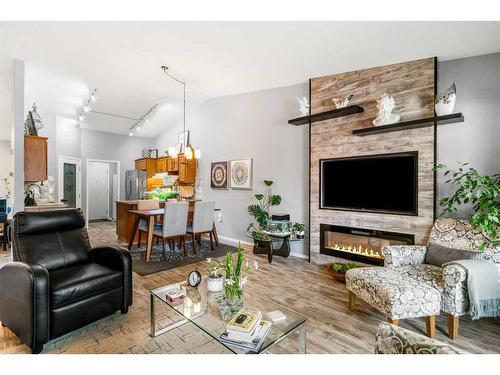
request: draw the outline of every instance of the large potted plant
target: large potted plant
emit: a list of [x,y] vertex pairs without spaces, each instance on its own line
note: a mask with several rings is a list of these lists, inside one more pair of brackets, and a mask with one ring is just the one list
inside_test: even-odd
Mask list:
[[486,236],[490,239],[490,244],[481,244],[481,250],[488,246],[496,247],[500,245],[499,231],[500,225],[500,174],[488,176],[481,175],[477,170],[471,167],[467,167],[468,163],[462,163],[457,170],[448,169],[445,165],[439,164],[435,166],[435,170],[446,169],[443,176],[452,176],[445,182],[457,186],[456,191],[451,196],[440,199],[439,203],[445,213],[451,213],[456,212],[459,206],[471,204],[473,213],[468,220],[473,228],[480,228]]
[[360,267],[360,265],[352,263],[332,263],[327,266],[327,270],[330,275],[336,280],[341,282],[345,282],[345,273],[350,269],[356,268]]
[[252,205],[248,206],[248,211],[251,216],[256,220],[259,225],[260,229],[265,228],[266,223],[270,216],[270,209],[272,206],[276,206],[280,205],[281,201],[281,195],[272,194],[271,189],[272,184],[273,186],[273,181],[267,180],[263,180],[266,187],[264,194],[255,194],[255,198],[257,199],[257,203]]

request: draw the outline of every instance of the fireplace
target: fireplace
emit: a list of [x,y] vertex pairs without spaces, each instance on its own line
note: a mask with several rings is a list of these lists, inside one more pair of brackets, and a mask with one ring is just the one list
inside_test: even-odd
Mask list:
[[414,244],[414,235],[376,230],[349,227],[325,224],[320,224],[320,253],[351,260],[371,264],[382,265],[384,261],[382,248],[389,245],[409,245]]

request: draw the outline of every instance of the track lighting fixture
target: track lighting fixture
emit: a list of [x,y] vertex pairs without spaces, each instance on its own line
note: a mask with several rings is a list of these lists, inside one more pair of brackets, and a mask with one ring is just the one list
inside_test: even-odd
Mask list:
[[96,94],[97,90],[97,88],[95,88],[91,93],[89,97],[84,105],[80,111],[77,118],[77,127],[81,127],[83,124],[84,119],[85,121],[85,113],[87,113],[91,111],[90,102],[95,102],[97,98]]
[[131,127],[129,132],[129,136],[133,136],[135,131],[139,131],[143,125],[147,123],[152,116],[158,111],[159,104],[156,104],[147,112]]

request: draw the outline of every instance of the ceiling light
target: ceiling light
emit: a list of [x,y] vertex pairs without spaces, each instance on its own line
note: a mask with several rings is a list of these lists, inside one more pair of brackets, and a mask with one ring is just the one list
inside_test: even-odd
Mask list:
[[128,134],[130,137],[133,136],[133,132],[131,130]]
[[136,129],[137,131],[141,129],[142,128],[138,125],[137,124]]
[[90,100],[93,102],[95,102],[97,98],[95,94],[93,94],[90,96]]
[[85,117],[83,114],[80,114],[78,118],[79,123],[80,122],[84,121]]
[[89,112],[91,109],[89,105],[87,103],[85,106],[84,104],[83,111],[85,112]]

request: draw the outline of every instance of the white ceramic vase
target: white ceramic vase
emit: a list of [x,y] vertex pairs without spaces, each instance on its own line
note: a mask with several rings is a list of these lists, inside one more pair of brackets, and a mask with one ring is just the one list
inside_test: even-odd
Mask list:
[[207,280],[207,290],[210,292],[219,292],[223,290],[223,280],[224,280],[222,276],[218,277],[220,278],[216,278],[208,277]]
[[454,94],[449,96],[448,104],[442,100],[438,101],[435,105],[435,110],[437,115],[439,116],[448,115],[452,113],[453,113],[454,108],[456,100],[456,95]]

